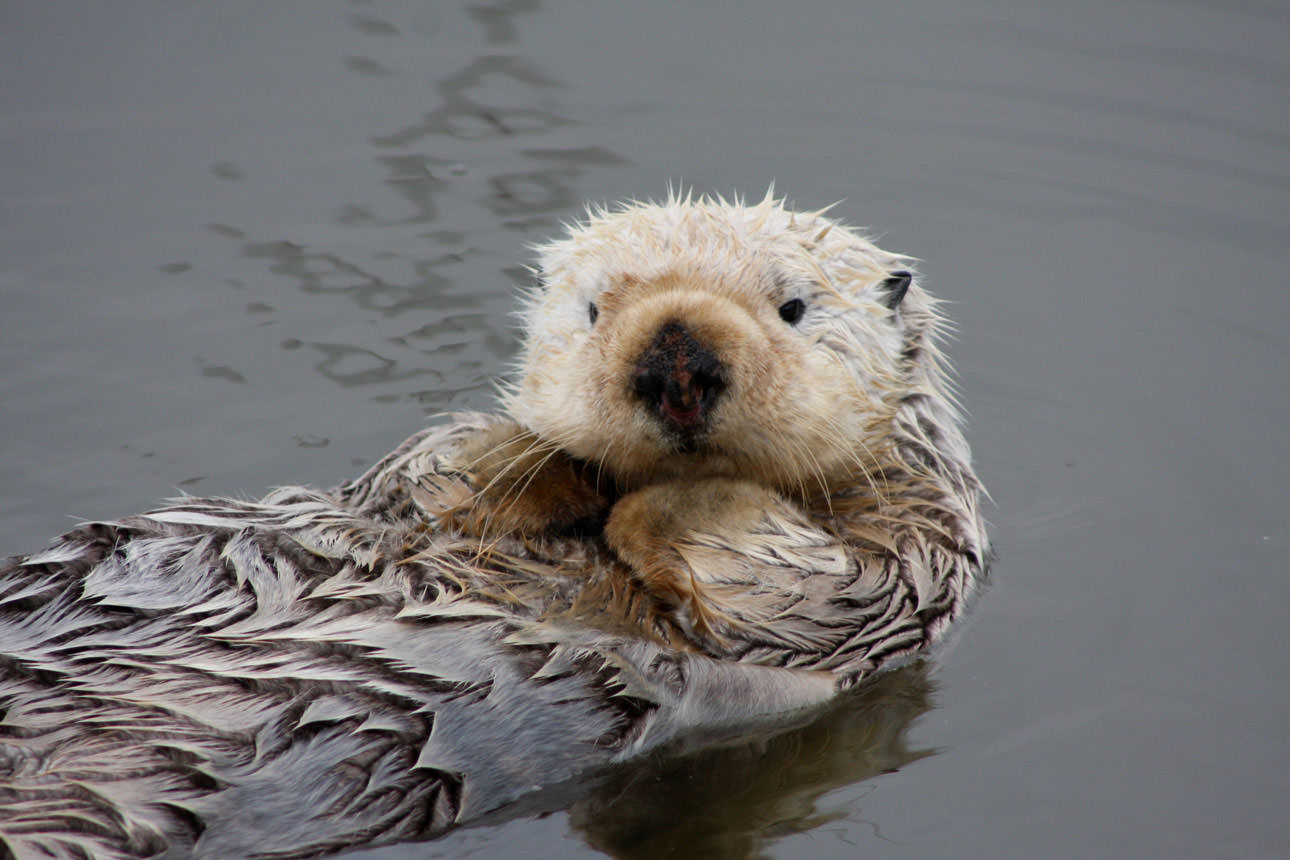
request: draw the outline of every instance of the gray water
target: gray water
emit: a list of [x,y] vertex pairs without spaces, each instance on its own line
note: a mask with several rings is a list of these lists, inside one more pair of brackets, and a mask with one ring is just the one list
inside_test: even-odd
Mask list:
[[991,587],[929,676],[895,676],[886,691],[789,734],[626,771],[599,785],[571,787],[564,810],[362,854],[368,859],[628,857],[1282,857],[1290,854],[1287,611],[1290,607],[1290,334],[1290,7],[1262,0],[1037,4],[1010,2],[592,4],[517,0],[495,4],[405,3],[3,4],[0,23],[0,555],[32,550],[79,519],[128,515],[178,492],[254,496],[279,483],[333,484],[355,473],[441,410],[491,407],[492,385],[516,347],[508,311],[535,243],[591,201],[664,196],[670,183],[759,197],[769,184],[804,208],[836,202],[842,220],[872,228],[884,246],[913,254],[959,325],[954,355],[999,553]]

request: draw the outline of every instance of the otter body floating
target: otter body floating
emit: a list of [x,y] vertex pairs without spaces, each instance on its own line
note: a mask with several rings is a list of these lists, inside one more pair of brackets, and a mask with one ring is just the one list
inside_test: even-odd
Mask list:
[[44,552],[0,564],[0,840],[15,857],[292,857],[434,835],[503,807],[538,787],[567,780],[699,730],[723,730],[819,704],[876,671],[922,653],[943,635],[980,579],[987,547],[970,460],[936,341],[942,321],[903,257],[887,253],[818,213],[791,213],[769,197],[755,206],[684,198],[596,213],[540,252],[541,283],[526,304],[526,344],[501,417],[466,415],[415,435],[360,478],[328,493],[287,487],[256,503],[189,498],[145,515],[79,527]]

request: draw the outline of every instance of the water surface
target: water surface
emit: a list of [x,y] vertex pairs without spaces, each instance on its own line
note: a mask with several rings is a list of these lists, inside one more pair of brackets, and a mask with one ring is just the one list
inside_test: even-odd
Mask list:
[[885,247],[914,254],[959,325],[955,356],[999,551],[992,584],[953,646],[926,670],[788,733],[677,760],[657,760],[570,791],[551,816],[523,816],[428,843],[362,853],[367,858],[748,857],[1276,857],[1290,844],[1285,805],[1290,668],[1284,636],[1290,544],[1290,337],[1290,170],[1290,10],[1274,2],[1025,3],[928,0],[871,7],[842,2],[589,5],[518,0],[491,4],[9,4],[0,14],[0,428],[0,554],[33,549],[77,519],[128,515],[179,491],[255,496],[276,483],[332,484],[355,473],[441,410],[492,407],[492,387],[516,346],[508,315],[535,243],[592,201],[665,195],[669,182],[722,193],[776,191],[874,230]]

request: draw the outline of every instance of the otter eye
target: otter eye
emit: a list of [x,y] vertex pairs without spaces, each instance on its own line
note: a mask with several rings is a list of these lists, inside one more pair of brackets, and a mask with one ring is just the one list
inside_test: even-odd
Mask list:
[[787,323],[795,325],[799,322],[804,314],[806,307],[805,301],[795,298],[785,303],[778,308],[778,312],[781,318]]
[[599,313],[597,305],[594,303],[589,303],[588,310],[589,321],[593,325],[596,323]]

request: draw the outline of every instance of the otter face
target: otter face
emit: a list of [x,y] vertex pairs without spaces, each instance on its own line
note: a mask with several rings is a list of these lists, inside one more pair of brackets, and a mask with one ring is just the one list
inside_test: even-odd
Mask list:
[[626,488],[685,477],[736,476],[791,493],[804,493],[867,470],[884,442],[897,401],[911,390],[909,339],[922,337],[928,302],[903,270],[905,259],[883,251],[816,213],[790,213],[770,197],[755,207],[686,199],[598,214],[541,250],[541,286],[525,310],[527,334],[518,379],[505,397],[513,418],[575,457],[599,464]]

